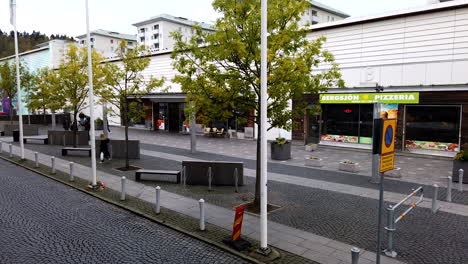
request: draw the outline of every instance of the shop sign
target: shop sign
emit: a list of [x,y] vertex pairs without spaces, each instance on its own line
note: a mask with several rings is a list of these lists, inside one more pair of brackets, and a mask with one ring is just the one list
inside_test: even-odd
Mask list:
[[419,104],[419,95],[418,91],[413,93],[370,93],[348,94],[320,94],[320,103],[325,104],[331,104],[354,103],[373,103],[377,102],[386,103],[392,103]]
[[395,160],[395,156],[394,152],[383,155],[381,155],[380,162],[380,173],[383,173],[394,169]]

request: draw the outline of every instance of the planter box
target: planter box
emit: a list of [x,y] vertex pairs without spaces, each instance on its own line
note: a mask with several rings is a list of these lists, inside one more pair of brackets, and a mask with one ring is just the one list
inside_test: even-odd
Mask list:
[[396,169],[386,172],[385,175],[386,177],[395,178],[400,178],[402,177],[401,172],[401,168],[394,168]]
[[[125,159],[125,140],[122,140],[110,139],[109,146],[109,151],[112,158],[121,158]],[[140,144],[139,140],[129,140],[128,145],[128,149],[129,159],[140,159]],[[97,139],[96,142],[96,155],[99,159],[100,151],[100,141],[102,140]]]
[[339,170],[349,172],[358,172],[359,170],[359,164],[357,163],[351,164],[340,162],[339,165]]
[[305,166],[310,167],[322,167],[323,165],[322,159],[310,159],[309,155],[308,157],[307,155],[305,158]]
[[95,122],[95,130],[103,130],[103,124],[96,124]]
[[[73,131],[57,130],[49,130],[48,133],[48,141],[49,145],[59,145],[72,146],[75,141],[75,132]],[[89,145],[88,134],[89,131],[76,131],[76,137],[77,145]]]
[[254,136],[254,128],[252,127],[245,127],[244,129],[245,133],[245,135],[244,133],[245,138],[250,138],[248,139],[252,138],[253,140]]
[[284,144],[280,145],[275,142],[272,142],[271,145],[271,159],[276,160],[287,160],[291,159],[291,142],[287,142]]
[[208,170],[211,166],[212,170],[212,184],[216,185],[235,186],[235,178],[234,174],[236,169],[238,174],[238,186],[243,186],[244,182],[243,169],[243,163],[241,162],[208,161],[182,161],[182,168],[186,167],[185,168],[186,177],[186,184],[191,185],[201,185],[208,186]]
[[308,151],[309,152],[317,150],[318,146],[317,144],[312,144],[314,145],[305,145],[305,151]]
[[468,161],[464,161],[454,160],[453,163],[452,182],[459,182],[459,169],[463,169],[464,171],[463,178],[463,182],[464,184],[468,184]]
[[237,132],[237,138],[240,139],[244,139],[245,137],[244,138],[244,133],[242,132]]

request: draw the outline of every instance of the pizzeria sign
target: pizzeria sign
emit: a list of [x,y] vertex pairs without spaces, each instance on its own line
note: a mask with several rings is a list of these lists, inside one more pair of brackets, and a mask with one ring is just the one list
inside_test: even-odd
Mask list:
[[383,103],[394,103],[419,104],[419,92],[413,93],[370,93],[348,94],[320,94],[320,103],[325,104],[355,103],[374,103],[378,102]]

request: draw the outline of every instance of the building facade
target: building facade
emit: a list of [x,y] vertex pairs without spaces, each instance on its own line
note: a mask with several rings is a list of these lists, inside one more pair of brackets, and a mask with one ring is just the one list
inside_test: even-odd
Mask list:
[[299,26],[303,27],[307,25],[313,25],[321,23],[332,22],[344,19],[349,17],[349,15],[343,12],[323,4],[314,0],[315,1],[310,1],[310,7],[302,14],[301,19],[299,23]]
[[133,24],[137,29],[137,40],[139,45],[144,45],[150,48],[151,51],[155,52],[159,51],[172,50],[175,42],[170,35],[171,32],[178,31],[182,33],[184,42],[185,41],[189,40],[194,33],[193,25],[197,24],[202,27],[203,30],[212,31],[212,26],[203,22],[197,22],[181,17],[177,17],[166,14],[162,14],[146,20]]
[[[294,138],[316,143],[348,147],[371,148],[374,111],[382,118],[398,118],[397,149],[404,151],[452,156],[459,150],[461,144],[468,143],[468,0],[435,4],[377,16],[339,21],[334,23],[314,26],[309,36],[312,39],[322,36],[327,36],[326,48],[334,54],[346,84],[346,89],[331,89],[326,93],[319,95],[305,95],[304,99],[311,104],[321,105],[322,113],[310,113],[303,118],[295,121],[299,124],[293,133]],[[326,69],[327,65],[321,65],[322,69]],[[380,106],[373,104],[380,101]]]
[[[134,49],[137,43],[135,35],[124,34],[116,32],[99,29],[90,32],[91,47],[98,52],[105,58],[112,58],[116,56],[116,51],[120,44],[120,42],[123,38],[127,43],[127,49]],[[87,40],[87,35],[85,34],[76,37],[78,44],[82,47],[86,46]]]

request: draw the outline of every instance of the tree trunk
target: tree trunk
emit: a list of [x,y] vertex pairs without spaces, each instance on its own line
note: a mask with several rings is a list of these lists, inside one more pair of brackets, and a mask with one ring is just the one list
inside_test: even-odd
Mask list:
[[73,138],[73,145],[76,149],[77,145],[77,136],[78,132],[77,134],[78,129],[77,116],[77,111],[74,111],[74,120],[72,124],[72,128],[74,132],[73,135],[74,135]]
[[128,108],[128,101],[129,100],[125,99],[124,106],[123,116],[125,129],[125,167],[128,169],[130,166],[129,162],[128,147]]
[[10,124],[13,124],[13,120],[14,110],[12,101],[12,97],[9,97],[9,104],[10,110],[9,114],[10,118]]
[[44,126],[47,126],[46,113],[46,109],[44,106],[43,111],[43,122]]
[[260,122],[257,122],[257,140],[256,161],[256,173],[255,192],[253,206],[256,207],[260,207],[260,195],[261,175],[261,146],[260,148],[261,140],[260,131],[261,127]]
[[55,130],[56,128],[56,118],[54,110],[51,114],[51,120],[52,126],[52,130]]

